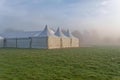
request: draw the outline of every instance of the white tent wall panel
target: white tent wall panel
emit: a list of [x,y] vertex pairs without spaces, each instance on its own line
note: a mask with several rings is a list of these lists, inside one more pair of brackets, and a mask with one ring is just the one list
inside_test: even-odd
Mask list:
[[4,39],[0,39],[0,48],[3,48],[4,46]]
[[58,37],[48,37],[48,49],[54,49],[61,48],[60,38]]
[[11,47],[16,48],[16,39],[6,39],[5,45],[6,43],[5,47]]
[[30,42],[31,44],[31,39],[27,38],[22,38],[24,39],[21,38],[19,39],[17,39],[17,48],[31,48]]
[[46,37],[42,37],[38,38],[32,38],[32,42],[31,47],[34,48],[38,48],[47,49],[48,47],[48,38]]
[[79,47],[79,39],[75,38],[72,38],[72,43],[71,47]]
[[69,48],[70,46],[70,39],[68,38],[62,38],[61,42],[62,46],[62,48]]

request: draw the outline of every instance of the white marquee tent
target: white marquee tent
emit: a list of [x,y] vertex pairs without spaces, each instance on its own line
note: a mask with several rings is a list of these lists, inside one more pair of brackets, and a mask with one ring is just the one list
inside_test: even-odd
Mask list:
[[46,26],[43,31],[37,31],[21,32],[14,32],[4,33],[0,34],[0,36],[3,36],[1,37],[0,38],[0,47],[6,47],[21,48],[36,48],[49,49],[62,48],[75,47],[79,47],[79,40],[77,38],[73,37],[71,33],[68,31],[66,35],[66,36],[63,34],[60,28],[58,28],[56,32],[55,32],[46,25]]
[[59,47],[60,45],[60,41],[59,37],[58,37],[54,35],[54,31],[47,27],[47,24],[45,28],[40,34],[36,34],[33,38],[32,36],[32,48],[41,48],[48,49],[57,48],[61,48]]

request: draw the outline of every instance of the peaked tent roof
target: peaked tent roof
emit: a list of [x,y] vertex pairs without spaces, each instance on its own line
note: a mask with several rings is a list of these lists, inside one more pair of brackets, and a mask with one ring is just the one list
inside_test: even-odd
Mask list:
[[55,33],[56,36],[61,37],[66,37],[62,32],[60,28],[59,27]]
[[[55,36],[54,34],[55,32],[49,28],[48,29],[47,24],[45,28],[43,31],[34,31],[20,32],[8,32],[0,34],[1,38],[3,37],[4,38],[24,38],[37,37],[44,37]],[[56,37],[57,37],[58,36],[56,36]]]
[[7,38],[27,38],[35,36],[35,34],[41,33],[41,31],[30,31],[26,32],[9,32],[0,34],[2,37]]
[[71,38],[75,38],[70,31],[71,30],[67,30],[66,35],[67,37]]
[[43,37],[55,36],[54,33],[54,31],[49,28],[48,28],[47,24],[44,29],[38,36]]

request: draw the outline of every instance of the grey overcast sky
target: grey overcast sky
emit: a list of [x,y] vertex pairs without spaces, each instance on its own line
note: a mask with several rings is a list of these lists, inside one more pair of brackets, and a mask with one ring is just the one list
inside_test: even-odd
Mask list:
[[67,28],[80,30],[88,28],[94,28],[105,31],[105,32],[110,31],[108,32],[112,31],[112,33],[117,32],[119,32],[120,28],[120,5],[120,0],[0,0],[0,31],[10,28],[21,30],[41,30],[47,24],[51,27],[58,28],[56,27],[61,27],[67,29]]

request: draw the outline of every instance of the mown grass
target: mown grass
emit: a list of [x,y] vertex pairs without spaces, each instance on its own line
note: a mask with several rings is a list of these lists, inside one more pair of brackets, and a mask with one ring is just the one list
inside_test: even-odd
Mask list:
[[29,49],[0,49],[0,80],[120,80],[120,48],[78,48],[76,49],[65,49],[51,50],[47,50]]

